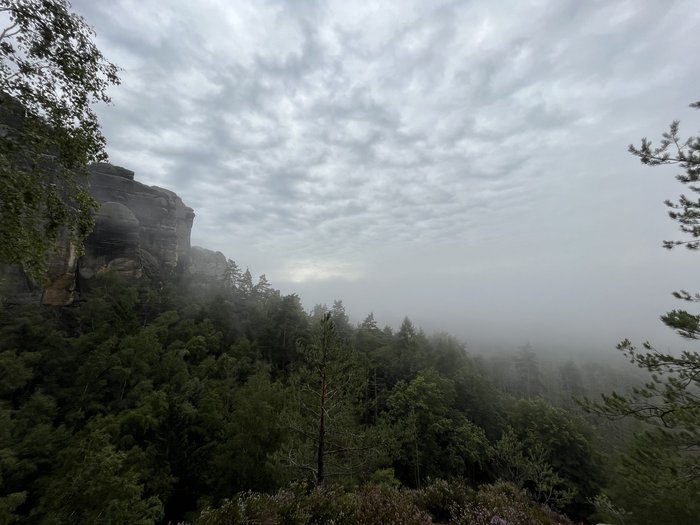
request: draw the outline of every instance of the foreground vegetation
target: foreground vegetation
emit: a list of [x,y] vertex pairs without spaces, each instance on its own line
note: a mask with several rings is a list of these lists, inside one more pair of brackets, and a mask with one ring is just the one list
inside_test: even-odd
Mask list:
[[246,523],[282,523],[289,524],[326,523],[354,525],[359,523],[370,524],[422,525],[432,523],[451,523],[461,525],[490,525],[496,523],[532,525],[569,525],[573,522],[547,508],[533,503],[525,492],[508,483],[481,485],[478,490],[472,490],[463,483],[438,481],[431,484],[422,489],[399,489],[382,483],[365,485],[350,493],[336,489],[322,488],[309,491],[298,485],[279,491],[273,495],[254,493],[243,493],[233,500],[227,501],[217,510],[206,509],[197,521],[199,525],[234,525]]

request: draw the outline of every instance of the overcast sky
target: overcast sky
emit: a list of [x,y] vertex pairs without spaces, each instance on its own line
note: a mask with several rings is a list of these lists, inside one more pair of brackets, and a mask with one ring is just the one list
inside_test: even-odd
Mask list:
[[137,180],[175,190],[196,213],[191,242],[223,253],[256,276],[263,273],[283,293],[298,292],[307,308],[341,298],[355,323],[372,311],[379,322],[396,326],[405,314],[428,332],[445,330],[465,338],[474,348],[488,341],[507,346],[531,342],[535,348],[611,349],[623,337],[680,349],[685,344],[661,325],[658,315],[678,305],[669,294],[674,288],[696,290],[700,254],[661,249],[661,240],[676,237],[676,225],[666,217],[663,201],[682,192],[673,168],[646,168],[626,152],[627,145],[645,136],[656,139],[672,119],[680,119],[683,134],[699,132],[700,114],[687,106],[700,98],[700,11],[697,1],[589,1],[571,0],[410,2],[75,0],[72,6],[96,29],[98,45],[108,58],[122,67],[122,85],[111,90],[113,106],[98,108],[112,162],[135,171]]

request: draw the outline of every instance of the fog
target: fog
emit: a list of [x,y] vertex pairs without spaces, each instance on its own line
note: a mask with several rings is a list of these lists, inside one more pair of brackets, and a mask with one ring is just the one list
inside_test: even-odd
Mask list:
[[448,330],[476,349],[513,348],[527,342],[542,350],[587,353],[610,351],[623,338],[678,350],[686,344],[658,322],[659,315],[679,305],[670,295],[673,290],[693,289],[698,253],[662,250],[661,240],[678,238],[677,226],[667,217],[663,201],[682,192],[674,167],[646,168],[625,150],[643,136],[657,139],[673,118],[681,120],[682,135],[697,133],[700,114],[687,106],[700,98],[700,66],[695,52],[700,14],[694,1],[589,2],[552,0],[497,2],[180,2],[79,0],[72,5],[96,29],[99,49],[122,68],[122,85],[112,89],[113,106],[98,108],[112,162],[135,170],[138,181],[173,189],[196,213],[192,243],[220,251],[257,276],[264,273],[276,289],[299,294],[307,308],[341,299],[354,323],[373,311],[378,322],[396,327],[406,315],[427,332]]
[[[695,255],[682,252],[669,254],[662,251],[660,258],[653,255],[625,264],[623,255],[617,265],[613,254],[607,266],[604,261],[574,263],[560,258],[549,259],[539,268],[536,263],[523,261],[506,272],[496,268],[471,273],[440,274],[439,265],[423,272],[392,274],[390,265],[381,276],[354,281],[334,280],[298,283],[282,283],[282,292],[297,292],[309,307],[316,303],[332,305],[334,298],[341,298],[352,319],[358,323],[372,310],[378,323],[397,327],[405,315],[428,332],[447,331],[463,339],[475,350],[500,347],[511,351],[528,341],[539,350],[599,353],[612,350],[624,337],[639,343],[649,340],[660,349],[684,349],[688,345],[659,321],[659,315],[670,309],[682,307],[670,294],[669,290],[682,288],[683,276],[690,275],[689,263]],[[659,273],[664,268],[671,272],[667,277]]]

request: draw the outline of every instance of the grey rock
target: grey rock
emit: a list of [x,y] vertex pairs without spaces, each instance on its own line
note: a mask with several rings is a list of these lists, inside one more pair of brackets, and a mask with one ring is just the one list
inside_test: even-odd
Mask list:
[[155,278],[159,276],[159,269],[160,265],[157,259],[145,249],[140,249],[139,254],[141,265],[143,269],[144,275],[149,276],[147,277]]
[[[138,239],[131,237],[127,258],[132,257],[138,260],[140,250],[148,252],[149,273],[156,271],[152,261],[157,261],[157,270],[162,277],[166,278],[174,275],[176,271],[185,269],[190,249],[190,234],[194,216],[193,210],[185,205],[175,193],[158,187],[145,185],[134,180],[133,171],[103,163],[93,165],[89,168],[91,193],[98,202],[104,205],[108,203],[121,204],[129,210],[138,223]],[[105,234],[96,229],[91,236],[98,239],[104,238]],[[98,271],[93,266],[90,271]],[[111,208],[107,213],[114,213]],[[88,243],[93,243],[89,237]]]
[[82,279],[89,279],[104,271],[113,270],[125,277],[141,277],[143,272],[140,260],[140,222],[127,205],[116,202],[104,202],[100,207],[95,217],[95,227],[85,244],[86,254],[81,258],[79,274]]
[[106,163],[98,163],[88,167],[90,191],[100,205],[95,217],[95,228],[85,241],[85,253],[79,260],[74,246],[64,238],[49,259],[48,285],[43,289],[24,275],[20,267],[0,266],[0,298],[11,303],[43,302],[48,305],[67,305],[73,302],[80,283],[88,281],[103,272],[111,271],[127,279],[138,279],[145,276],[164,280],[180,276],[205,284],[222,280],[226,272],[227,258],[221,253],[190,245],[190,234],[195,214],[174,192],[155,186],[148,186],[135,180],[133,171]]
[[42,297],[43,291],[37,284],[26,276],[20,265],[0,265],[0,298],[4,304],[26,304],[39,303]]
[[73,303],[75,297],[76,283],[76,276],[78,265],[78,255],[75,247],[65,235],[58,244],[57,249],[49,258],[47,271],[48,283],[43,292],[42,301],[45,304],[66,306]]
[[216,279],[223,279],[227,268],[227,260],[225,256],[222,252],[209,250],[204,248],[195,246],[191,248],[190,255],[190,259],[188,269],[188,273],[202,277]]

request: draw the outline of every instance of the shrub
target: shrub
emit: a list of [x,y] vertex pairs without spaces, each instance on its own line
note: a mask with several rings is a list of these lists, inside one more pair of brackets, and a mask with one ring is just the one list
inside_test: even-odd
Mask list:
[[369,480],[369,484],[374,485],[386,485],[390,487],[397,488],[402,484],[395,476],[395,472],[393,468],[384,468],[376,470],[370,477]]
[[510,483],[501,482],[491,485],[482,485],[476,492],[463,482],[438,480],[419,490],[400,489],[384,484],[362,486],[349,493],[339,488],[327,487],[308,490],[302,484],[293,484],[273,495],[247,492],[227,501],[218,509],[205,509],[197,521],[197,525],[412,525],[423,525],[435,523],[449,523],[459,525],[571,525],[570,521],[530,501],[526,493]]
[[514,484],[499,482],[492,485],[485,485],[480,487],[472,502],[457,510],[455,523],[459,525],[537,525],[530,517],[530,505],[526,493],[517,489]]
[[454,480],[449,482],[444,480],[434,480],[423,489],[415,491],[414,499],[418,507],[427,511],[436,522],[450,522],[455,519],[460,509],[465,508],[474,496],[474,491],[462,480]]
[[358,489],[353,495],[353,523],[365,525],[421,525],[434,523],[429,514],[420,508],[414,503],[411,491],[397,489],[382,485],[368,485]]

